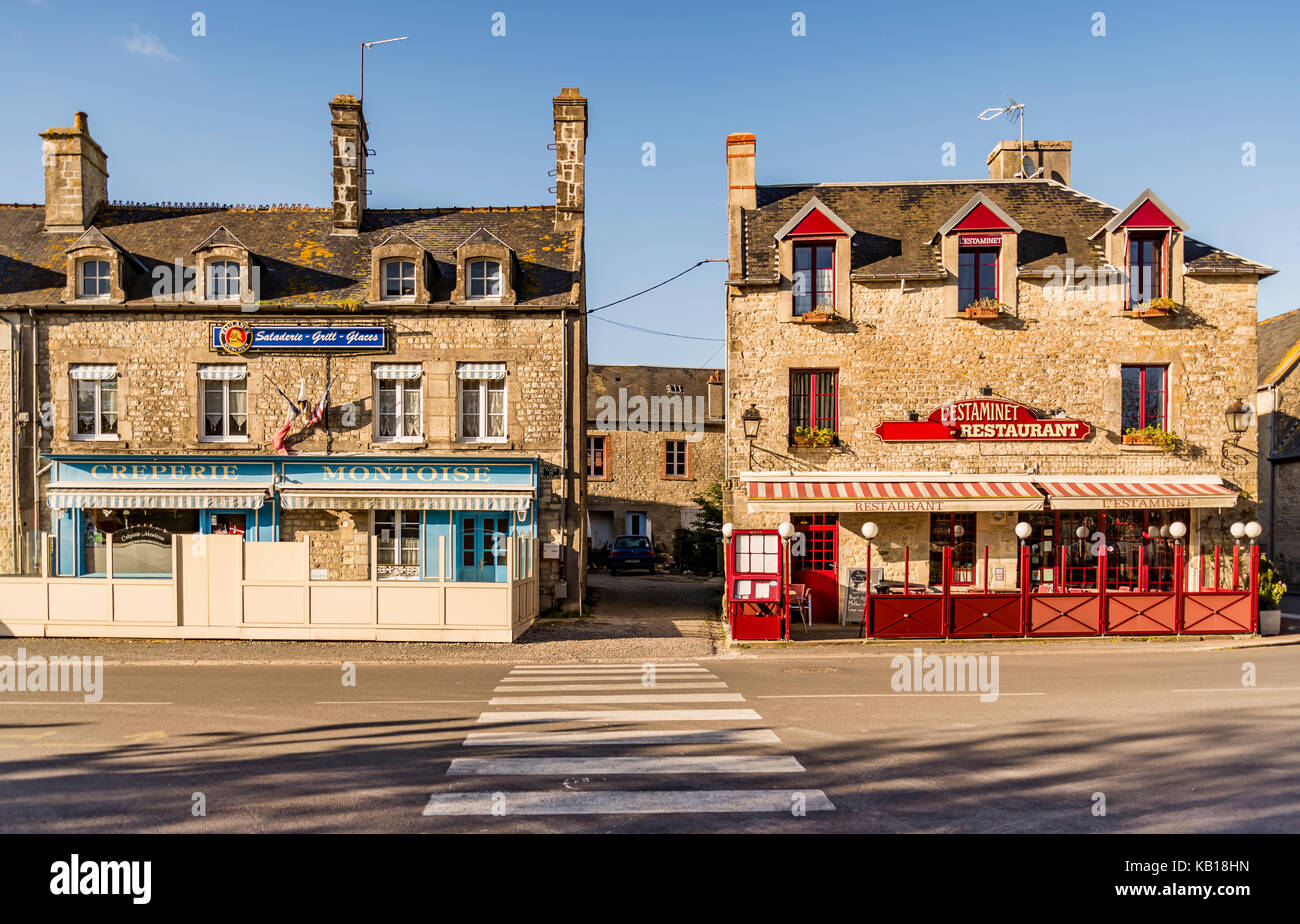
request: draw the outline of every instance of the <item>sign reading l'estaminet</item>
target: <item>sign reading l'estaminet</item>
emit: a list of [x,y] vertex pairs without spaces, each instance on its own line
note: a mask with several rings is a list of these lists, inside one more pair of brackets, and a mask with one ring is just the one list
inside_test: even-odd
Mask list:
[[992,441],[1074,441],[1086,439],[1091,431],[1090,425],[1083,421],[1058,417],[1041,417],[1032,408],[1006,399],[981,398],[951,402],[936,409],[923,421],[884,421],[875,429],[882,441],[936,441],[959,440]]

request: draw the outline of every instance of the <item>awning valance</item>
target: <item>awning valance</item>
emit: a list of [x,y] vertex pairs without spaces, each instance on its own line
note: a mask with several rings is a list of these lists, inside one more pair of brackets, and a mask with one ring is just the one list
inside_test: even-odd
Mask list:
[[506,363],[460,363],[457,367],[457,377],[462,380],[494,380],[506,378]]
[[199,366],[199,379],[206,381],[241,381],[246,378],[247,368],[244,364],[205,364]]
[[47,489],[47,504],[54,509],[116,508],[139,509],[228,509],[255,510],[263,506],[270,484],[234,490],[226,486],[190,486],[160,485],[148,488],[124,488],[101,485],[74,485],[52,486]]
[[422,365],[418,363],[379,363],[372,368],[375,378],[383,380],[410,380],[419,379],[422,374]]
[[969,481],[947,480],[873,481],[861,480],[784,480],[780,481],[752,481],[748,483],[748,510],[754,512],[769,509],[793,512],[911,512],[1040,510],[1044,504],[1044,496],[1028,481]]
[[1048,496],[1052,507],[1058,509],[1174,509],[1187,507],[1228,508],[1235,506],[1238,495],[1234,490],[1221,484],[1188,482],[1096,481],[1039,481],[1038,485]]
[[115,378],[117,374],[117,366],[110,364],[77,364],[70,367],[70,376],[73,380],[82,381],[107,381]]
[[420,492],[416,491],[366,492],[327,490],[306,490],[284,489],[279,496],[282,508],[289,510],[316,509],[339,510],[452,510],[527,511],[531,503],[531,495],[519,493],[506,494],[470,492]]

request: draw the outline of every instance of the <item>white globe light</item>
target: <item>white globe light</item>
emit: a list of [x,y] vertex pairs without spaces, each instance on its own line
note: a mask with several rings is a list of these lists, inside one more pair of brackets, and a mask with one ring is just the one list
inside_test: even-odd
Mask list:
[[1022,540],[1029,538],[1033,530],[1032,524],[1028,522],[1018,522],[1015,528],[1016,535]]
[[1187,525],[1179,521],[1175,521],[1168,526],[1170,535],[1175,539],[1181,539],[1187,534]]
[[1086,527],[1081,526],[1076,529],[1075,533],[1077,538],[1082,539],[1086,539],[1088,536],[1088,531]]
[[785,522],[778,525],[778,532],[781,538],[787,540],[793,536],[795,530],[793,524]]
[[1262,526],[1256,521],[1253,520],[1245,525],[1244,530],[1246,535],[1253,540],[1259,537],[1262,532]]
[[722,531],[723,536],[727,538],[731,538],[735,528],[733,523],[728,522],[723,524]]
[[868,521],[863,524],[861,531],[864,537],[868,540],[875,538],[879,532],[879,526],[874,522]]
[[1245,535],[1246,529],[1246,525],[1240,522],[1234,522],[1230,528],[1231,535],[1236,539],[1240,539]]
[[961,538],[965,533],[964,527],[958,524],[954,526],[953,531],[953,535],[957,538]]
[[1165,539],[1170,538],[1170,528],[1166,525],[1162,525],[1159,529],[1159,533],[1160,537]]

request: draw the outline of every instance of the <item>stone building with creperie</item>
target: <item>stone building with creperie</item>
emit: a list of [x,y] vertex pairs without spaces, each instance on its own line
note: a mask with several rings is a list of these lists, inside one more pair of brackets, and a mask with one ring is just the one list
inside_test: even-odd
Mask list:
[[[726,141],[730,270],[727,285],[727,518],[740,528],[794,524],[792,579],[812,589],[815,621],[840,620],[846,571],[867,568],[864,523],[877,525],[869,572],[883,590],[938,585],[945,548],[952,551],[952,587],[1019,587],[1018,522],[1030,523],[1032,586],[1158,590],[1173,585],[1171,526],[1181,521],[1190,553],[1224,540],[1233,521],[1255,517],[1259,488],[1255,459],[1239,449],[1256,441],[1253,420],[1227,411],[1255,400],[1256,284],[1276,270],[1191,237],[1196,202],[1166,203],[1148,188],[1118,208],[1074,188],[1068,141],[1001,142],[988,158],[988,178],[958,181],[758,184],[755,135],[733,133]],[[1098,542],[1106,547],[1105,575],[1098,575]]]
[[588,103],[574,88],[553,98],[557,193],[554,206],[370,209],[366,187],[371,142],[361,102],[347,94],[329,101],[329,123],[331,207],[110,202],[107,158],[79,112],[72,126],[43,132],[45,203],[0,206],[0,395],[15,408],[0,443],[0,625],[9,634],[513,641],[545,608],[579,606],[585,570],[583,447],[585,424],[584,182]]

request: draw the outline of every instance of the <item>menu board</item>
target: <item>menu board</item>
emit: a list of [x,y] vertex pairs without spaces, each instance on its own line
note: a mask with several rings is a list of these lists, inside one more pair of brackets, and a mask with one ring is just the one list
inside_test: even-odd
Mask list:
[[868,572],[865,568],[849,566],[844,569],[842,582],[844,590],[843,597],[842,624],[858,624],[862,623],[867,597],[867,588]]

